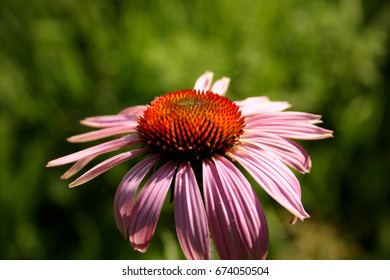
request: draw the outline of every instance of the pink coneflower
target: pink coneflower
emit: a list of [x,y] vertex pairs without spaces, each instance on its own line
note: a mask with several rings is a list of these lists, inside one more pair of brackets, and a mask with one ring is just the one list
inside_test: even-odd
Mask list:
[[[230,81],[226,76],[212,84],[213,72],[207,72],[196,81],[194,89],[177,91],[156,98],[150,105],[129,107],[116,115],[92,117],[81,121],[83,125],[98,128],[98,130],[71,137],[70,142],[90,141],[112,136],[124,136],[48,162],[47,167],[76,163],[62,176],[65,180],[76,173],[99,155],[124,148],[128,150],[98,164],[71,183],[70,187],[83,184],[115,166],[134,157],[143,157],[140,161],[130,169],[119,184],[114,201],[115,218],[119,229],[134,249],[144,253],[151,242],[163,204],[169,190],[172,192],[176,230],[180,245],[187,259],[211,259],[210,236],[212,237],[219,256],[223,259],[265,259],[268,251],[268,226],[261,204],[250,184],[237,166],[244,168],[270,196],[292,213],[295,220],[309,218],[302,205],[300,184],[288,166],[302,173],[308,173],[311,167],[310,158],[302,147],[290,139],[312,140],[332,137],[332,131],[317,127],[321,117],[308,113],[285,111],[290,105],[286,102],[272,102],[266,97],[254,97],[234,102],[224,97]],[[146,176],[151,177],[142,185]]]

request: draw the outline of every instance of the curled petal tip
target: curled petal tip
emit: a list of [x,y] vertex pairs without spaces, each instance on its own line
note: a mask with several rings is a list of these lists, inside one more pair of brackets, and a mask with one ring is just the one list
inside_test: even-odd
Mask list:
[[144,254],[147,250],[148,249],[143,248],[139,248],[133,247],[136,245],[132,245],[132,246],[134,249],[134,250]]
[[289,223],[293,225],[297,223],[296,222],[298,221],[298,219],[302,221],[302,223],[305,219],[310,218],[310,215],[307,214],[304,216],[297,217],[299,216],[293,216],[290,221]]
[[292,224],[296,224],[296,223],[298,219],[298,217],[297,216],[293,216],[290,221],[289,223]]

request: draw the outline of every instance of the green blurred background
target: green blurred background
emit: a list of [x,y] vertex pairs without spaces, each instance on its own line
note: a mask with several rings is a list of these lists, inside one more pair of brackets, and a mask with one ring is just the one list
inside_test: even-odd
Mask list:
[[179,1],[40,0],[36,1],[0,0],[0,259],[182,259],[174,228],[172,205],[166,205],[148,252],[144,255],[134,251],[116,228],[113,211],[113,199],[117,185],[132,163],[128,161],[83,186],[68,190],[66,182],[58,179],[67,167],[46,169],[45,164],[50,160],[89,146],[89,144],[68,144],[64,138],[89,130],[79,125],[79,120],[89,116],[115,114],[125,107],[149,103],[154,97],[174,90],[191,88],[196,78],[206,70],[215,71],[215,77],[228,76],[232,79],[228,95],[234,99],[265,95],[274,100],[287,100],[293,105],[292,110],[300,110],[323,115],[324,127],[334,130],[336,138],[302,143],[313,159],[313,171],[306,175],[296,174],[302,183],[303,203],[312,217],[303,223],[289,224],[290,214],[256,186],[270,225],[270,259],[388,259],[390,255],[390,158],[389,57],[390,5],[383,0],[293,1],[270,0],[266,1]]

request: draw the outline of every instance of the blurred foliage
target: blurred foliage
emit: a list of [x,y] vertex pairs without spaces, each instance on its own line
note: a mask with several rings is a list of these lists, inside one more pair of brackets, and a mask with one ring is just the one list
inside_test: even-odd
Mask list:
[[335,138],[302,143],[312,156],[313,168],[309,175],[296,174],[302,184],[303,202],[312,219],[292,226],[288,222],[291,215],[256,186],[270,225],[270,259],[381,259],[390,257],[390,197],[389,180],[390,162],[389,53],[390,7],[385,0],[365,1],[352,0],[232,1],[225,0],[207,1],[143,1],[41,0],[37,1],[1,0],[0,7],[0,259],[138,259],[183,258],[175,233],[171,205],[167,202],[148,252],[143,255],[132,250],[116,228],[112,209],[115,190],[121,178],[132,163],[119,166],[85,185],[71,190],[58,178],[66,168],[45,169],[45,162],[88,146],[84,144],[67,144],[64,138],[87,130],[77,123],[87,116],[113,114],[128,106],[148,103],[156,96],[179,89],[191,88],[196,78],[206,70],[213,70],[217,78],[226,75],[232,79],[228,95],[235,100],[251,96],[266,95],[273,100],[288,100],[295,109],[323,115],[324,127],[335,130]]

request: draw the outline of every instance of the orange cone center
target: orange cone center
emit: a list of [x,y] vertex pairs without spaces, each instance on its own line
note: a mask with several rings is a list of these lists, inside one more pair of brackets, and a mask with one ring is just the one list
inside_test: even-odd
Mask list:
[[137,130],[142,142],[156,152],[167,154],[177,158],[196,159],[209,158],[215,154],[223,154],[238,144],[240,136],[243,132],[245,125],[244,117],[242,117],[238,106],[227,98],[211,92],[204,92],[193,90],[183,90],[167,94],[155,99],[139,119],[138,122]]

